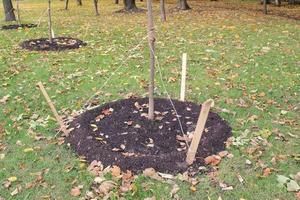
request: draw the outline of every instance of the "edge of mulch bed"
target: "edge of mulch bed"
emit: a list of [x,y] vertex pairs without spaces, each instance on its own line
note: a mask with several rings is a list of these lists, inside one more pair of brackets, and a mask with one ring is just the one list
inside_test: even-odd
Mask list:
[[26,28],[32,28],[37,27],[37,24],[13,24],[11,25],[5,25],[0,28],[3,30],[12,30],[21,28],[25,29]]
[[[107,103],[91,110],[86,111],[73,120],[70,124],[72,129],[71,134],[64,139],[79,156],[83,156],[86,161],[90,163],[95,160],[100,161],[105,167],[115,165],[119,166],[124,171],[129,170],[136,173],[142,172],[145,168],[153,168],[157,171],[161,172],[174,174],[189,171],[196,172],[200,166],[205,165],[204,159],[208,156],[216,154],[222,151],[226,148],[225,141],[232,136],[231,131],[231,127],[216,113],[210,112],[205,126],[206,130],[203,134],[196,156],[196,160],[193,165],[188,167],[185,162],[187,148],[184,141],[179,138],[182,134],[178,121],[171,104],[168,99],[155,99],[155,103],[156,117],[154,122],[150,122],[146,117],[148,110],[147,106],[148,98],[140,98],[138,99],[125,99]],[[200,111],[201,105],[190,102],[183,102],[176,100],[172,100],[180,117],[182,124],[183,132],[190,134],[194,131]]]
[[75,38],[69,37],[55,37],[57,38],[53,38],[53,43],[50,43],[48,38],[43,38],[27,40],[21,43],[20,46],[21,48],[33,51],[61,51],[66,50],[77,49],[83,46],[86,46],[87,44],[81,40]]

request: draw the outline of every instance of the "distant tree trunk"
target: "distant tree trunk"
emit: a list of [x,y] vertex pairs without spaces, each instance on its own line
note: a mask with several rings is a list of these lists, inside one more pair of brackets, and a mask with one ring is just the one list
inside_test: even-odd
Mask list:
[[12,1],[10,0],[3,0],[3,4],[5,15],[5,21],[16,21],[15,15],[14,13],[14,9],[12,3]]
[[18,23],[21,24],[20,15],[19,4],[19,0],[16,0],[17,13]]
[[98,0],[94,0],[94,3],[96,15],[99,15],[98,6]]
[[165,0],[160,0],[160,7],[161,19],[164,23],[166,20],[165,5]]
[[187,1],[188,0],[179,0],[179,4],[178,2],[179,5],[178,6],[180,10],[187,10],[191,9],[188,4]]
[[66,0],[65,5],[65,10],[69,10],[68,9],[69,0]]
[[115,0],[115,4],[119,4],[119,0]]
[[288,3],[291,4],[295,4],[297,2],[294,0],[288,0]]
[[137,10],[136,3],[135,5],[135,0],[124,0],[124,9],[127,11],[132,11]]
[[267,14],[267,0],[263,0],[264,12],[264,14]]
[[82,6],[82,0],[77,0],[77,4],[78,6]]

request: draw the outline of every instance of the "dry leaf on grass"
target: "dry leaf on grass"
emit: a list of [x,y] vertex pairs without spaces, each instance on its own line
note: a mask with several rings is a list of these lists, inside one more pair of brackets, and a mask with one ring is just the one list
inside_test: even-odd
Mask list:
[[208,165],[209,164],[213,166],[215,166],[219,164],[221,160],[221,157],[217,155],[214,155],[206,157],[204,161],[206,162],[204,163]]
[[158,180],[163,180],[156,172],[154,168],[146,168],[143,172],[143,174],[144,176],[152,178]]
[[98,188],[100,193],[102,194],[106,194],[105,195],[109,193],[111,190],[115,188],[117,184],[115,182],[108,180],[107,181],[103,181]]
[[300,200],[300,192],[297,192],[296,195],[297,200]]
[[75,197],[80,196],[81,192],[79,187],[75,187],[71,189],[70,194]]

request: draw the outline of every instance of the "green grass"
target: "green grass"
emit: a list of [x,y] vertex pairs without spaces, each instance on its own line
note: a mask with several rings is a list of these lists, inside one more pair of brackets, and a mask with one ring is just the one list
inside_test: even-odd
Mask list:
[[[288,175],[300,171],[299,164],[290,155],[300,153],[300,139],[290,137],[289,133],[300,136],[299,114],[300,100],[300,25],[297,21],[271,16],[234,11],[197,11],[197,2],[192,2],[193,11],[168,13],[168,23],[160,23],[157,3],[155,3],[156,53],[168,93],[174,98],[179,98],[181,53],[188,52],[188,63],[187,100],[200,103],[209,98],[213,98],[217,107],[236,112],[236,115],[220,113],[232,126],[236,138],[247,129],[251,131],[247,138],[253,138],[254,129],[279,130],[288,141],[275,140],[275,133],[268,139],[272,146],[266,147],[259,159],[246,153],[246,149],[250,144],[240,147],[232,147],[229,151],[235,155],[232,159],[223,159],[219,167],[218,179],[234,187],[233,191],[223,191],[204,174],[199,176],[200,180],[196,192],[190,192],[189,184],[178,182],[180,186],[179,196],[183,199],[223,199],[295,199],[295,194],[277,186],[276,174]],[[53,25],[56,36],[72,36],[86,41],[89,45],[76,51],[56,52],[28,52],[17,47],[21,41],[32,38],[47,37],[47,16],[42,16],[40,27],[34,29],[11,31],[0,31],[0,99],[6,95],[11,95],[6,105],[0,105],[0,126],[4,131],[0,133],[0,143],[7,148],[0,151],[5,156],[0,162],[0,183],[15,175],[17,179],[8,190],[0,185],[0,197],[7,199],[31,200],[36,199],[79,199],[72,197],[69,193],[73,185],[84,185],[82,195],[90,188],[93,178],[80,164],[79,158],[64,145],[58,145],[55,130],[57,126],[45,101],[35,85],[39,81],[43,82],[61,114],[69,114],[73,110],[80,110],[87,101],[101,89],[99,103],[103,103],[124,97],[127,93],[134,92],[141,96],[147,96],[147,90],[144,86],[148,79],[149,54],[146,36],[146,13],[134,14],[117,14],[112,12],[122,8],[108,1],[100,2],[100,16],[96,17],[91,3],[84,2],[84,7],[77,7],[74,2],[70,2],[70,11],[63,11],[63,2],[54,1]],[[135,193],[128,193],[125,199],[143,199],[154,195],[159,199],[170,199],[169,193],[172,188],[168,184],[150,180],[141,176],[135,181],[136,189]],[[37,22],[47,5],[44,1],[21,1],[21,17],[30,23]],[[261,179],[262,168],[255,165],[259,160],[275,170],[267,177]],[[26,189],[27,184],[37,179],[37,173],[46,169],[50,170],[43,177],[43,181],[32,188]],[[156,96],[166,97],[158,72],[156,78]],[[277,155],[288,155],[285,160],[274,165],[270,160]],[[250,106],[246,108],[239,107],[237,101],[240,97]],[[23,190],[15,196],[9,195],[19,184]],[[46,138],[39,141],[34,140],[34,134],[42,134]],[[237,172],[245,179],[244,185],[238,182]],[[257,115],[258,119],[252,122],[248,120],[251,115]],[[253,166],[246,166],[245,159],[252,160]],[[176,77],[176,82],[167,83],[169,77]],[[285,120],[294,120],[294,123],[278,124]],[[27,148],[34,148],[32,152],[23,152]],[[281,114],[282,109],[288,111],[286,115]],[[31,117],[35,114],[39,115],[38,120]],[[138,7],[145,7],[145,4],[139,2]],[[274,105],[267,103],[271,100],[276,101]],[[267,52],[262,52],[263,47],[268,47]],[[175,4],[167,4],[170,9]],[[139,44],[138,48],[129,51]],[[265,96],[259,94],[264,92]]]

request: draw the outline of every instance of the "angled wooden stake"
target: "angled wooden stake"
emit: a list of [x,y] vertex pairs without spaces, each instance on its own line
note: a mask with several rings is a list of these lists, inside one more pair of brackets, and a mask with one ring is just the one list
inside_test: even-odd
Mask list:
[[183,53],[182,60],[182,66],[181,81],[180,99],[180,101],[185,101],[185,96],[186,80],[186,76],[187,60],[187,54],[185,53]]
[[187,164],[189,165],[193,164],[198,147],[202,136],[203,132],[207,119],[210,109],[213,106],[214,102],[212,99],[208,99],[210,100],[205,101],[202,105],[201,111],[198,119],[192,142],[189,148],[186,159]]
[[38,84],[39,88],[44,96],[48,104],[56,119],[60,126],[60,128],[66,136],[69,134],[69,130],[67,130],[67,129],[61,118],[58,113],[55,107],[47,93],[42,83],[40,81]]

